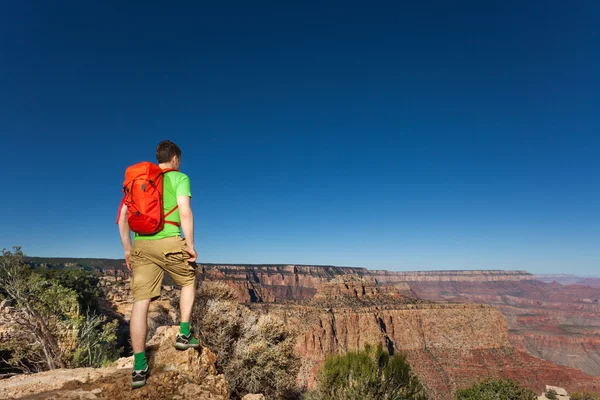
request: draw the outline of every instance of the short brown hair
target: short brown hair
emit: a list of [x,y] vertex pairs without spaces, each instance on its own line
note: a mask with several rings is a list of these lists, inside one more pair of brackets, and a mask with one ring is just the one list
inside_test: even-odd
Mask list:
[[179,158],[181,158],[181,151],[179,147],[174,143],[168,140],[162,140],[158,145],[156,151],[156,156],[158,163],[165,163],[170,161],[175,155]]

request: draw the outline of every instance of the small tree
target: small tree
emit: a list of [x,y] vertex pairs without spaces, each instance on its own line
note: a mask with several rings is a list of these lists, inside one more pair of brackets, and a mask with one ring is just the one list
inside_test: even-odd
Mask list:
[[545,392],[545,396],[550,400],[556,400],[557,398],[557,393],[555,389],[549,389]]
[[65,346],[60,344],[60,339],[68,340],[70,328],[74,327],[79,311],[79,306],[76,293],[59,285],[53,281],[47,281],[37,274],[32,273],[30,269],[23,261],[23,254],[19,247],[14,247],[14,254],[4,249],[0,261],[0,290],[6,298],[13,301],[16,310],[10,315],[14,325],[10,328],[9,339],[1,346],[11,352],[12,356],[8,363],[25,371],[35,371],[65,367],[64,354]]
[[35,271],[45,279],[55,281],[63,287],[74,290],[77,294],[81,310],[89,310],[95,313],[99,312],[98,305],[98,297],[100,293],[99,286],[99,278],[97,274],[86,270],[70,268],[60,269],[51,269],[41,268]]
[[101,367],[118,358],[119,353],[115,346],[117,338],[116,333],[118,322],[116,319],[110,322],[106,322],[107,318],[101,315],[88,313],[85,317],[81,316],[78,322],[77,330],[79,331],[77,346],[71,355],[70,360],[70,364],[75,367]]
[[[0,260],[0,295],[12,302],[14,309],[8,316],[11,323],[6,334],[6,339],[0,343],[0,351],[6,351],[10,356],[4,361],[11,366],[25,372],[34,372],[72,366],[99,366],[105,359],[117,357],[114,347],[116,321],[102,326],[104,318],[92,314],[84,316],[80,314],[80,301],[82,297],[76,290],[62,286],[57,279],[50,278],[47,274],[34,271],[23,262],[23,253],[19,247],[15,247],[13,253],[3,248]],[[73,283],[79,283],[76,277]]]
[[467,389],[458,390],[456,394],[456,399],[459,400],[536,400],[537,396],[536,393],[528,389],[521,387],[519,383],[513,381],[508,379],[502,379],[496,380],[489,378],[478,383]]
[[403,354],[396,354],[391,356],[379,345],[374,349],[368,346],[363,351],[351,352],[341,355],[330,356],[326,358],[320,373],[318,388],[307,394],[307,398],[313,400],[331,400],[354,399],[377,400],[416,400],[427,399],[426,389],[412,372],[409,364]]

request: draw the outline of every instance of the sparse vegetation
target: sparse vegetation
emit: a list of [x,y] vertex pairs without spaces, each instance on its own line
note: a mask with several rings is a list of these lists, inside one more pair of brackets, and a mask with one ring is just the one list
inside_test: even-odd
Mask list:
[[380,345],[375,348],[367,347],[364,351],[351,352],[341,355],[331,356],[326,359],[320,373],[318,388],[308,393],[305,398],[309,400],[333,400],[354,399],[377,400],[416,400],[427,399],[426,389],[412,372],[409,364],[403,354],[397,354],[390,356]]
[[55,281],[63,287],[73,290],[76,294],[81,310],[90,310],[94,312],[98,312],[99,281],[99,276],[93,272],[75,268],[54,269],[42,268],[37,268],[33,270],[45,279]]
[[193,326],[198,327],[204,343],[217,354],[217,365],[224,373],[230,385],[233,397],[241,397],[248,393],[261,393],[270,399],[284,398],[297,392],[295,388],[295,379],[300,367],[300,361],[293,351],[295,336],[294,332],[286,327],[284,323],[273,315],[259,315],[236,301],[237,296],[232,288],[221,282],[204,282],[199,289],[192,319]]
[[458,390],[456,394],[456,399],[459,400],[536,400],[537,396],[535,392],[523,387],[518,383],[508,379],[500,379],[496,380],[491,378],[485,380],[478,383],[467,389]]
[[557,393],[555,389],[550,389],[545,392],[545,396],[550,400],[556,400],[557,398]]
[[570,394],[570,399],[573,400],[600,400],[600,395],[589,392],[574,392]]
[[77,346],[70,357],[70,366],[77,367],[84,367],[88,366],[97,367],[103,367],[118,358],[119,353],[115,346],[117,338],[116,332],[118,324],[118,320],[107,322],[107,317],[89,313],[85,316],[81,316],[77,327],[78,335]]
[[[116,322],[106,323],[105,319],[94,312],[82,313],[82,306],[90,299],[85,291],[91,281],[78,274],[61,275],[60,271],[54,271],[51,275],[33,268],[24,263],[22,250],[16,246],[13,253],[3,248],[0,260],[0,295],[11,303],[12,311],[5,314],[9,322],[5,337],[0,346],[0,350],[9,355],[4,361],[7,365],[24,372],[34,372],[58,368],[81,366],[99,366],[116,357],[118,353],[114,347]],[[75,287],[84,292],[78,292]]]

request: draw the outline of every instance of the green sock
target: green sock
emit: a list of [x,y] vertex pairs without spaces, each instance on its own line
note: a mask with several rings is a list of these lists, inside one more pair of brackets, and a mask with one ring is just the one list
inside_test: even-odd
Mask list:
[[188,322],[181,322],[180,325],[180,333],[186,336],[188,336],[190,333],[190,323]]
[[145,352],[141,352],[137,353],[134,353],[134,367],[133,369],[138,371],[140,370],[144,370],[147,366],[147,364]]

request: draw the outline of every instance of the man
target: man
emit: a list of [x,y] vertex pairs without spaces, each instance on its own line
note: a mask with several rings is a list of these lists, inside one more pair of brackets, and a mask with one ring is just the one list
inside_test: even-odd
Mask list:
[[[173,170],[163,174],[163,199],[165,216],[171,209],[177,209],[165,217],[164,229],[152,235],[135,235],[132,246],[126,205],[122,206],[118,223],[121,240],[125,253],[126,264],[132,275],[131,288],[134,300],[130,321],[130,333],[134,356],[134,365],[132,375],[132,388],[137,388],[145,385],[149,370],[145,354],[145,346],[147,331],[147,314],[151,300],[159,297],[164,271],[168,272],[176,283],[182,287],[180,298],[180,311],[181,317],[180,332],[175,339],[175,348],[182,350],[199,347],[199,342],[190,332],[190,319],[195,296],[195,277],[194,262],[197,256],[194,246],[194,229],[193,216],[190,203],[191,194],[189,177],[179,171],[181,160],[181,149],[172,141],[163,141],[157,146],[156,155],[160,168]],[[181,238],[180,225],[185,239]]]

